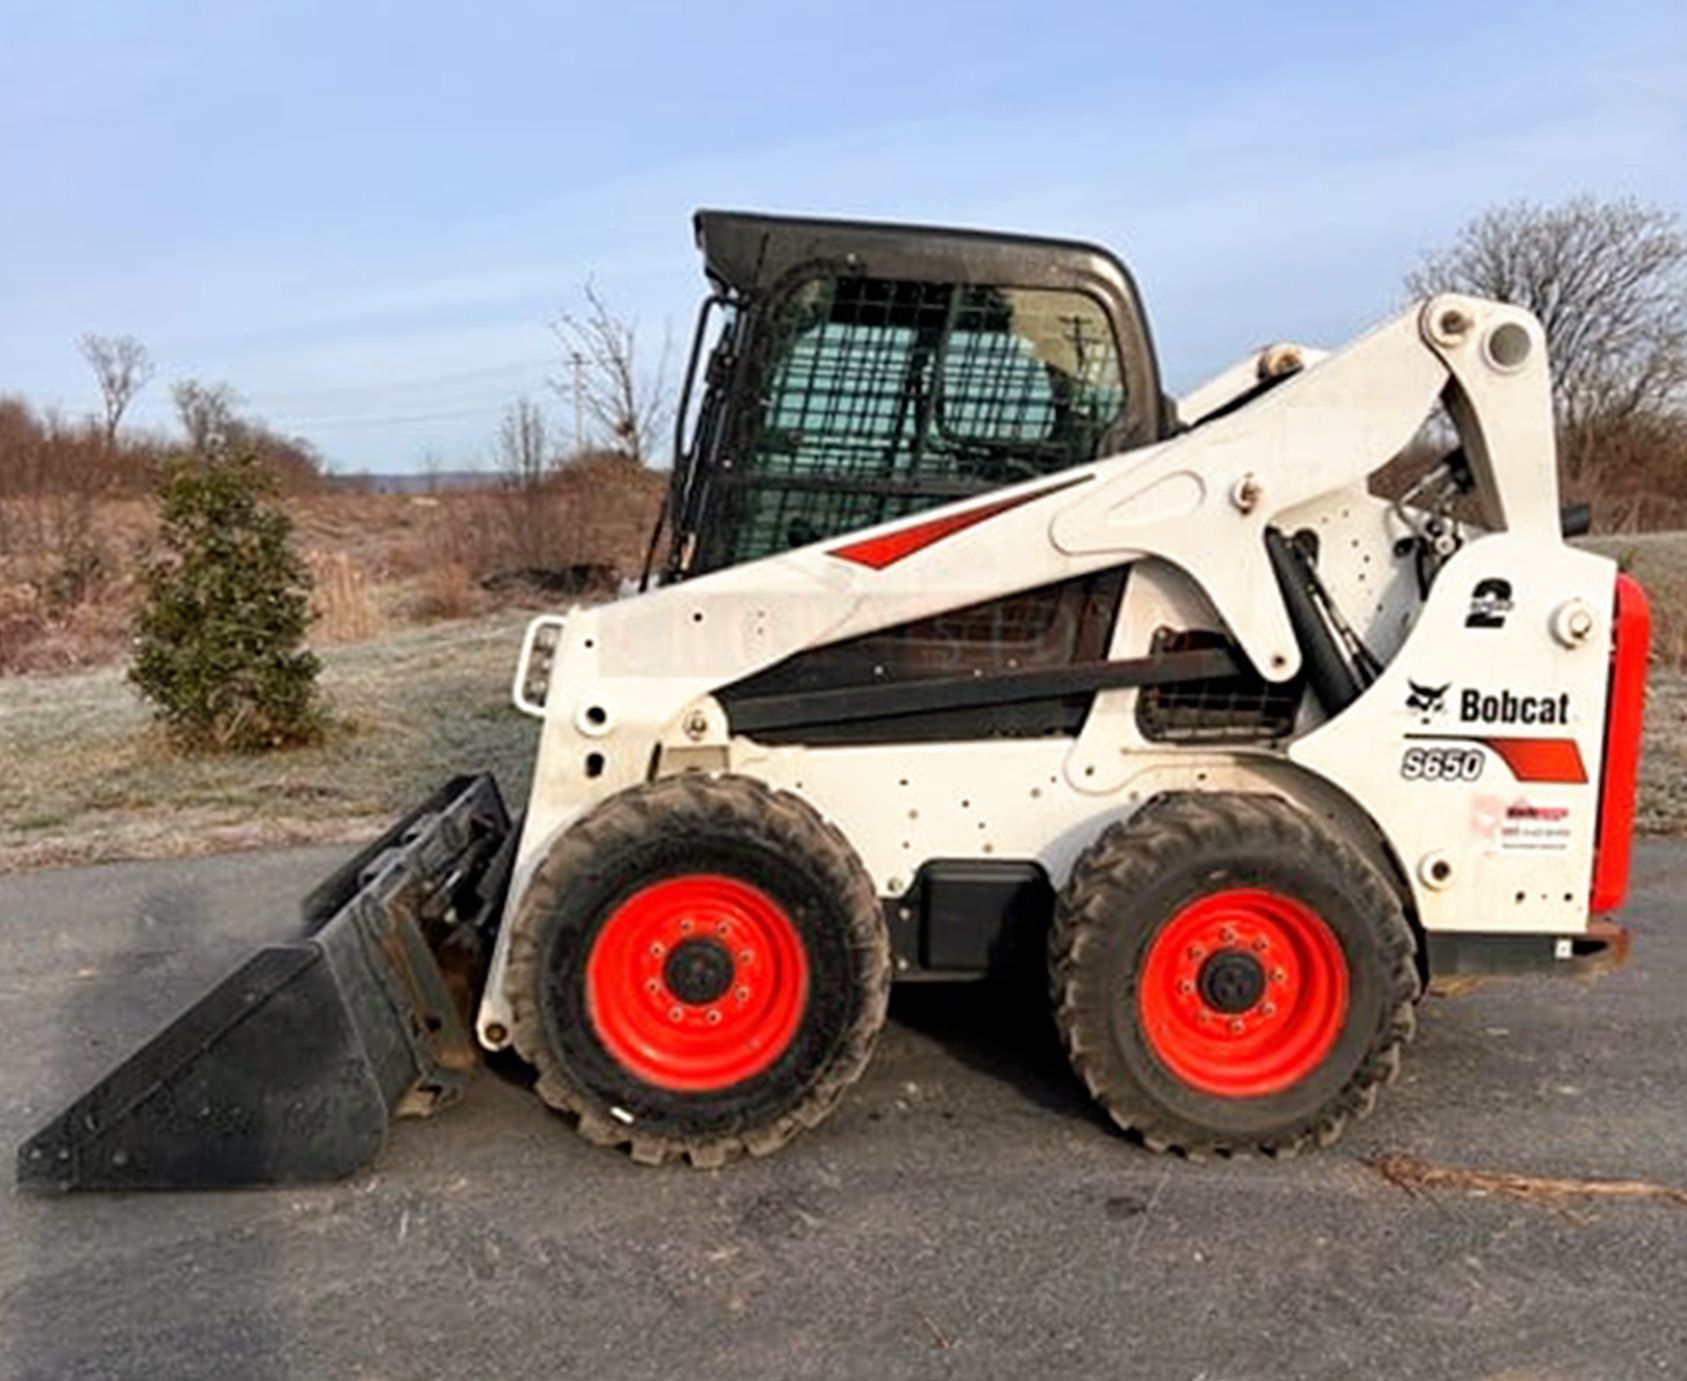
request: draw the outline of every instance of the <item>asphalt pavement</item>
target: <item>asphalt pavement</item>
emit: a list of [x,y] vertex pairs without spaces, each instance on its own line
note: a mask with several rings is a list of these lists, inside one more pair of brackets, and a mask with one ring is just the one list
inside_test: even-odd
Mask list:
[[[1687,848],[1643,844],[1627,919],[1637,934],[1630,966],[1591,985],[1530,978],[1427,1001],[1405,1073],[1370,1120],[1335,1147],[1286,1163],[1247,1159],[1200,1164],[1151,1155],[1109,1130],[1069,1074],[1035,994],[987,987],[900,990],[873,1067],[828,1123],[772,1158],[712,1172],[643,1169],[580,1141],[513,1080],[482,1070],[464,1104],[434,1119],[399,1123],[373,1169],[342,1185],[218,1194],[0,1195],[0,1375],[18,1378],[275,1378],[1140,1377],[1177,1381],[1374,1377],[1571,1381],[1687,1376],[1687,1210],[1662,1199],[1536,1200],[1448,1188],[1406,1193],[1365,1163],[1382,1151],[1491,1172],[1687,1184],[1687,915]],[[286,933],[295,901],[342,853],[318,850],[0,877],[0,1138],[12,1148],[263,941]]]

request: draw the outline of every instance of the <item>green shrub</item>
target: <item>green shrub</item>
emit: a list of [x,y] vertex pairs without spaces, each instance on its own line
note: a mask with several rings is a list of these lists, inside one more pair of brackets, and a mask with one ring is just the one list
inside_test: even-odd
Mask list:
[[145,601],[137,617],[130,680],[148,697],[174,743],[188,750],[256,752],[317,740],[325,726],[317,695],[318,659],[302,646],[310,617],[308,569],[290,546],[291,520],[269,502],[276,483],[252,456],[194,455],[170,463],[159,490],[161,554],[144,571]]

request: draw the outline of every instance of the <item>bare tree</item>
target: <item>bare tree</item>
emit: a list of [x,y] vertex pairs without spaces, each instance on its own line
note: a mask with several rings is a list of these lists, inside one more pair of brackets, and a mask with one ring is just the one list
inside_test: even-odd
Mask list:
[[500,423],[495,451],[496,464],[502,478],[504,525],[518,565],[531,569],[544,568],[557,562],[560,535],[556,499],[548,483],[556,468],[546,416],[531,400],[523,396],[507,409]]
[[580,289],[586,304],[584,314],[563,310],[552,325],[566,352],[570,373],[551,385],[575,412],[575,451],[584,449],[588,429],[609,448],[647,465],[659,453],[673,411],[666,380],[672,337],[665,333],[654,371],[645,375],[639,366],[637,322],[614,314],[595,285],[589,281]]
[[550,472],[553,462],[549,445],[548,424],[544,413],[528,398],[522,397],[507,409],[500,423],[496,453],[499,470],[508,486],[529,491],[538,488]]
[[102,428],[106,450],[113,448],[122,418],[130,403],[153,377],[153,365],[147,348],[134,336],[104,336],[88,333],[80,338],[79,349],[93,370],[102,396]]
[[1631,200],[1604,202],[1585,195],[1550,208],[1522,202],[1490,209],[1461,229],[1451,247],[1428,255],[1405,281],[1414,296],[1453,289],[1525,306],[1542,321],[1554,374],[1553,388],[1566,471],[1572,479],[1581,475],[1605,439],[1651,416],[1674,411],[1687,403],[1687,234],[1674,214]]
[[236,424],[236,410],[240,400],[235,390],[227,383],[205,384],[195,380],[181,380],[172,387],[172,397],[181,426],[186,434],[190,450],[201,456],[217,450],[229,441]]

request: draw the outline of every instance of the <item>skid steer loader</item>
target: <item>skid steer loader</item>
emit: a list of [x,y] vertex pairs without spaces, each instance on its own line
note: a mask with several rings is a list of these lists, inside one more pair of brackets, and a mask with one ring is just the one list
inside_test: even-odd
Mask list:
[[[653,1163],[767,1153],[822,1120],[869,1060],[893,981],[1043,973],[1072,1066],[1113,1120],[1154,1150],[1287,1152],[1334,1139],[1396,1073],[1426,981],[1447,974],[1592,971],[1622,960],[1628,937],[1610,918],[1626,890],[1648,634],[1645,596],[1608,561],[1565,545],[1543,333],[1522,310],[1452,295],[1421,303],[1337,351],[1271,346],[1178,400],[1165,398],[1134,283],[1114,256],[1090,246],[1000,235],[706,212],[695,223],[712,291],[699,317],[669,501],[640,596],[535,619],[520,652],[513,699],[543,724],[531,796],[516,828],[487,778],[452,783],[311,897],[304,938],[266,950],[19,1150],[19,1179],[37,1187],[206,1186],[335,1177],[367,1163],[392,1116],[448,1104],[484,1051],[512,1051],[585,1137]],[[1368,482],[1437,416],[1446,452],[1392,498]]]

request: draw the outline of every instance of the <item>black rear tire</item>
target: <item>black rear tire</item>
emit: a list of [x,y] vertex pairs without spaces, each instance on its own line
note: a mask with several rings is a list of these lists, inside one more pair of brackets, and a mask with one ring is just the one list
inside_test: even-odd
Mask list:
[[1381,1086],[1397,1073],[1402,1045],[1413,1035],[1419,983],[1413,938],[1394,889],[1356,848],[1281,799],[1256,795],[1180,794],[1160,798],[1106,832],[1081,856],[1059,899],[1051,940],[1051,980],[1057,1023],[1074,1070],[1113,1119],[1153,1149],[1203,1154],[1253,1150],[1282,1155],[1335,1140],[1350,1120],[1369,1115]]
[[865,1067],[885,1018],[891,972],[888,932],[871,881],[847,841],[799,798],[742,776],[688,774],[629,788],[590,810],[558,839],[531,882],[514,919],[508,973],[514,1047],[538,1072],[537,1091],[550,1106],[575,1116],[580,1133],[595,1143],[625,1147],[638,1162],[658,1164],[683,1157],[699,1167],[716,1166],[743,1152],[765,1155],[822,1120]]

